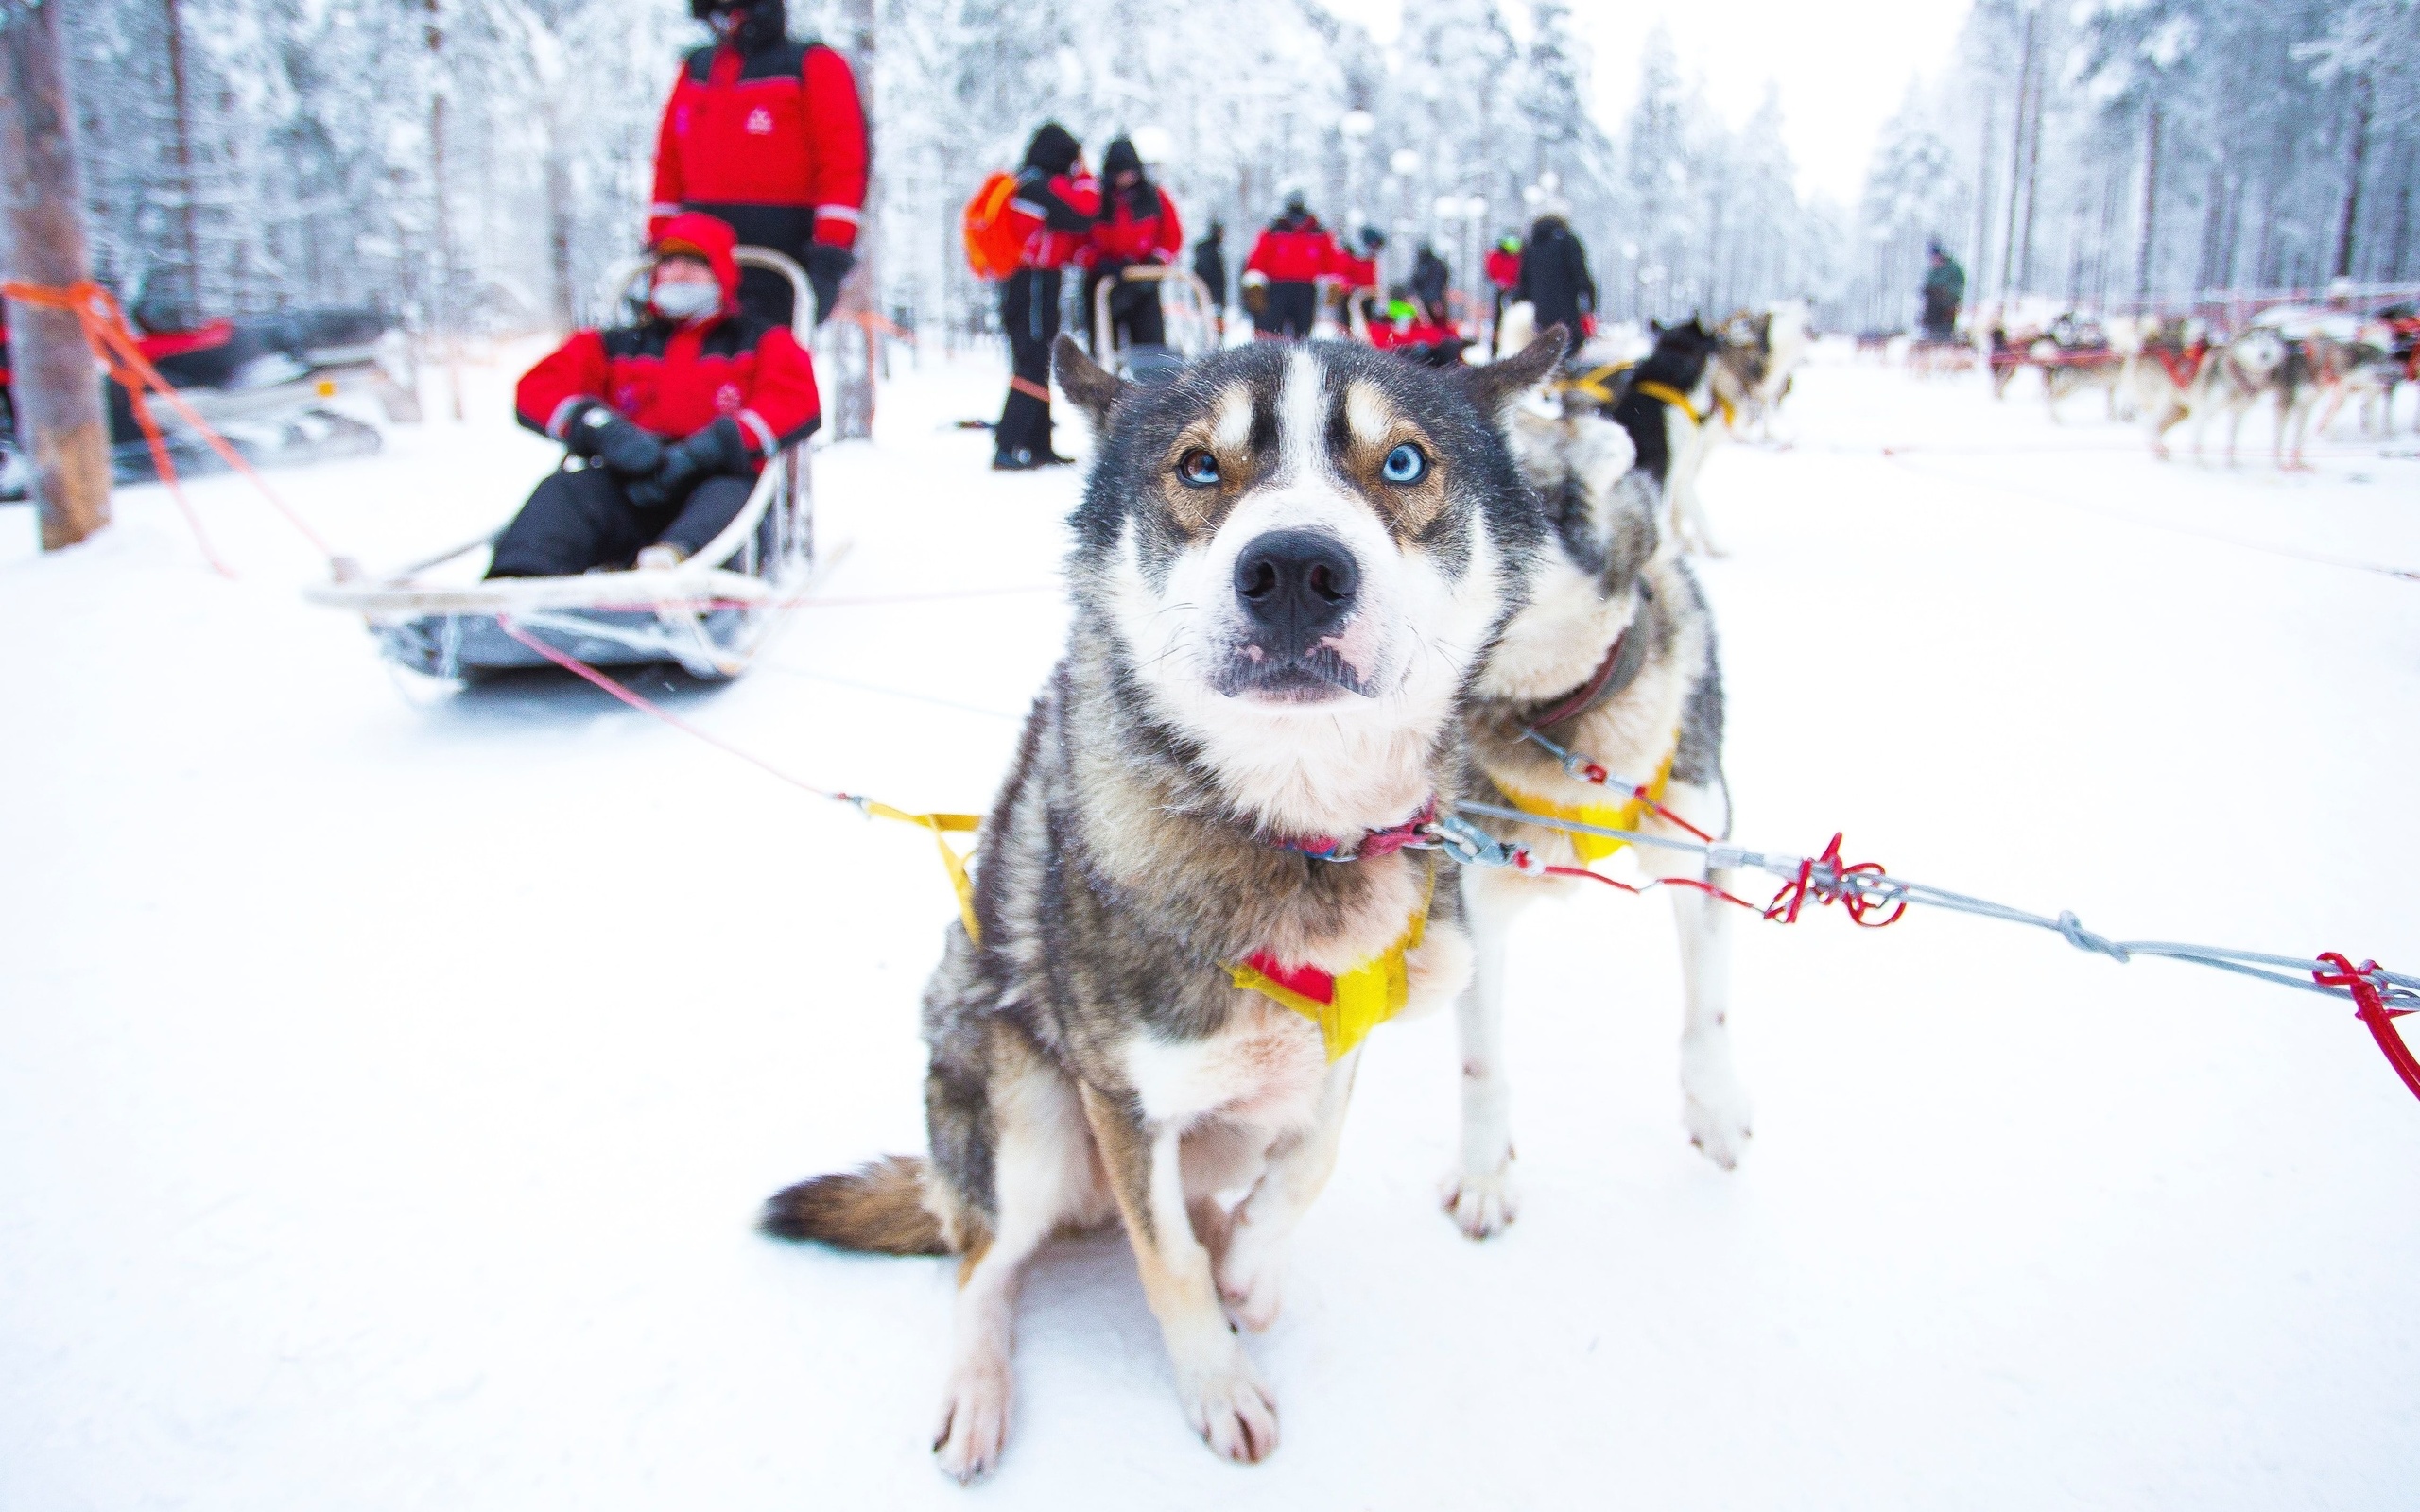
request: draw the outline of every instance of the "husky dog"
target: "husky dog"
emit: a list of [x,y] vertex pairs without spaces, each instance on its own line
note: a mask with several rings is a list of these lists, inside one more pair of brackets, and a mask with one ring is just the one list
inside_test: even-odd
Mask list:
[[2031,356],[2043,369],[2045,400],[2053,424],[2061,422],[2060,403],[2075,394],[2096,387],[2102,389],[2109,419],[2116,419],[2121,378],[2128,365],[2125,352],[2118,351],[2098,320],[2069,313],[2054,318],[2045,338],[2034,346]]
[[1772,317],[1770,312],[1752,312],[1742,309],[1726,318],[1715,330],[1720,342],[1714,356],[1710,377],[1718,407],[1723,411],[1726,432],[1743,416],[1752,423],[1763,418],[1764,387],[1771,370]]
[[[2266,399],[2277,407],[2277,427],[2273,442],[2273,459],[2284,467],[2283,448],[2290,422],[2307,413],[2303,362],[2295,345],[2272,326],[2256,325],[2211,352],[2199,376],[2191,407],[2196,422],[2194,452],[2199,457],[2207,425],[2213,417],[2223,413],[2227,420],[2226,463],[2236,464],[2240,428],[2245,413]],[[2295,462],[2300,463],[2300,440],[2297,433]]]
[[980,834],[970,927],[954,923],[924,1000],[929,1154],[803,1182],[770,1199],[766,1228],[850,1249],[960,1256],[956,1341],[933,1445],[941,1469],[968,1481],[996,1463],[1009,1431],[1013,1297],[1023,1265],[1054,1231],[1123,1220],[1189,1422],[1220,1455],[1257,1462],[1277,1444],[1275,1400],[1229,1323],[1264,1330],[1277,1314],[1288,1236],[1333,1166],[1363,1030],[1399,1009],[1452,1000],[1471,969],[1458,890],[1430,850],[1408,849],[1466,778],[1461,712],[1469,679],[1518,604],[1547,527],[1502,439],[1502,416],[1560,360],[1564,338],[1555,332],[1513,358],[1480,368],[1429,370],[1353,345],[1261,343],[1203,357],[1158,387],[1121,383],[1063,336],[1054,358],[1060,385],[1093,416],[1100,441],[1075,524],[1070,644],[1029,717],[1016,762]]
[[1794,373],[1805,363],[1810,343],[1808,305],[1805,300],[1792,299],[1776,302],[1765,310],[1764,375],[1753,394],[1757,439],[1772,441],[1772,421],[1792,387]]
[[1698,475],[1714,438],[1709,426],[1718,417],[1713,360],[1720,343],[1694,317],[1687,323],[1667,327],[1654,322],[1655,349],[1626,375],[1628,390],[1614,406],[1611,418],[1630,433],[1637,449],[1637,463],[1661,483],[1666,508],[1661,533],[1681,548],[1715,557],[1723,554],[1711,536],[1697,486]]
[[2198,321],[2176,319],[2161,323],[2146,334],[2128,364],[2124,380],[2135,408],[2144,422],[2153,455],[2164,460],[2170,456],[2165,439],[2169,431],[2190,416],[2201,391],[2201,379],[2211,351],[2206,332]]
[[[1723,700],[1711,616],[1695,579],[1662,534],[1660,489],[1624,429],[1575,405],[1550,419],[1524,409],[1513,424],[1514,455],[1546,506],[1552,530],[1527,605],[1514,616],[1478,677],[1469,715],[1476,799],[1564,820],[1685,836],[1676,817],[1715,839],[1728,836],[1732,805],[1721,765]],[[1545,885],[1507,871],[1468,868],[1462,874],[1465,911],[1478,957],[1472,986],[1458,1007],[1463,1055],[1461,1163],[1443,1189],[1444,1207],[1467,1235],[1481,1239],[1512,1221],[1516,1211],[1500,1032],[1507,934],[1512,918]],[[1696,890],[1674,888],[1685,1005],[1681,1068],[1685,1126],[1693,1142],[1724,1169],[1736,1164],[1750,1135],[1750,1105],[1733,1072],[1727,1018],[1729,906]],[[1553,865],[1584,865],[1619,848],[1620,842],[1489,819],[1485,828]],[[1693,877],[1728,889],[1728,878],[1651,849],[1637,858],[1651,874]],[[1610,787],[1573,774],[1592,763],[1612,775]],[[1569,763],[1530,736],[1533,731],[1571,754]]]

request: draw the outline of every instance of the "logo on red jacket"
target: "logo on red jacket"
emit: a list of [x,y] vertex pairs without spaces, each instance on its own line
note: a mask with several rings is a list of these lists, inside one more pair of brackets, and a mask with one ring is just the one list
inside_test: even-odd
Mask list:
[[744,129],[748,134],[768,135],[773,131],[773,118],[769,110],[760,106],[752,110],[746,120]]
[[742,407],[744,397],[742,390],[735,384],[726,383],[717,388],[714,397],[714,402],[717,411],[723,414],[733,414]]

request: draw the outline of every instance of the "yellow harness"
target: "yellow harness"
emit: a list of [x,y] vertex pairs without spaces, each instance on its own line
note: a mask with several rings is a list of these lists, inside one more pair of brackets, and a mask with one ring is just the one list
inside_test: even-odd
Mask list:
[[1431,868],[1427,890],[1402,935],[1376,955],[1343,973],[1335,975],[1311,966],[1288,967],[1264,951],[1229,969],[1236,988],[1258,992],[1308,1018],[1319,1026],[1330,1064],[1354,1049],[1379,1024],[1401,1013],[1409,996],[1408,954],[1420,946],[1433,896],[1435,873]]
[[[1668,385],[1651,380],[1634,384],[1634,391],[1660,401],[1686,415],[1694,425],[1703,426],[1707,418],[1697,410],[1686,395]],[[1712,396],[1727,428],[1735,422],[1735,409],[1731,402],[1716,389]]]
[[[1515,807],[1526,813],[1606,829],[1636,830],[1653,807],[1664,799],[1677,751],[1678,734],[1676,730],[1673,746],[1663,758],[1643,798],[1634,795],[1617,804],[1572,804],[1499,785]],[[1615,853],[1631,842],[1614,837],[1570,833],[1565,833],[1583,867]]]

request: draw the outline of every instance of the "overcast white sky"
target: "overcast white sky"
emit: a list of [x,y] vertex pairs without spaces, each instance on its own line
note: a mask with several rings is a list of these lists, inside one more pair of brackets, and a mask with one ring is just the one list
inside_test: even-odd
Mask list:
[[[1755,112],[1769,78],[1779,86],[1789,148],[1799,170],[1801,192],[1822,191],[1851,204],[1858,197],[1878,127],[1897,107],[1911,77],[1935,75],[1946,61],[1970,0],[1858,0],[1825,6],[1800,0],[1578,0],[1574,16],[1592,44],[1599,119],[1616,126],[1633,100],[1641,43],[1658,23],[1668,28],[1685,75],[1703,77],[1709,97],[1736,127]],[[1403,0],[1323,0],[1331,10],[1367,25],[1381,42],[1392,41],[1398,31]],[[1516,26],[1526,23],[1526,6],[1507,6]]]

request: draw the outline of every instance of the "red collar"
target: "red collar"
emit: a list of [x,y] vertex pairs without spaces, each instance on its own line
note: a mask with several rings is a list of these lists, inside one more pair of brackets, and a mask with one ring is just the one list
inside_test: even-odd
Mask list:
[[1380,858],[1423,842],[1436,818],[1436,799],[1432,797],[1413,818],[1394,826],[1365,831],[1353,850],[1345,851],[1340,839],[1329,835],[1275,836],[1269,842],[1276,847],[1305,853],[1317,859],[1342,862]]

